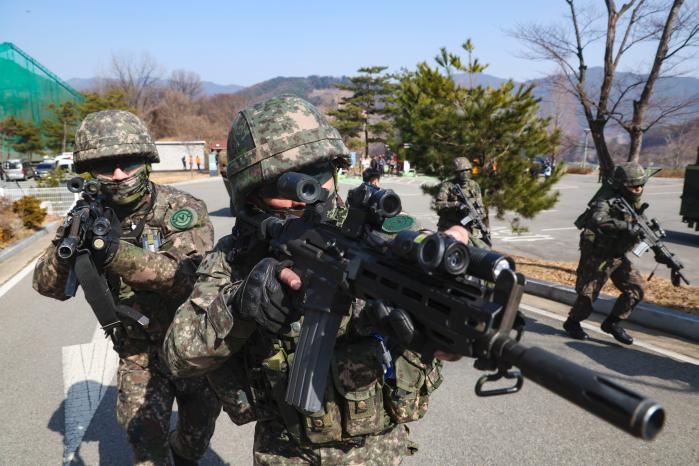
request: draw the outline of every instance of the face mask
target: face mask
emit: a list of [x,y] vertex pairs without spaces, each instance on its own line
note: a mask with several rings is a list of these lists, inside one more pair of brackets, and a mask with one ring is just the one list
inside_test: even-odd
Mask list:
[[634,204],[638,204],[640,202],[643,191],[642,189],[637,195],[625,187],[623,187],[621,192],[623,197],[628,201]]
[[100,180],[102,191],[107,197],[111,203],[118,205],[126,205],[134,203],[141,199],[149,190],[148,168],[144,166],[143,168],[128,178],[119,181],[111,180]]
[[461,183],[463,183],[467,181],[470,177],[470,173],[467,171],[457,172],[457,180]]

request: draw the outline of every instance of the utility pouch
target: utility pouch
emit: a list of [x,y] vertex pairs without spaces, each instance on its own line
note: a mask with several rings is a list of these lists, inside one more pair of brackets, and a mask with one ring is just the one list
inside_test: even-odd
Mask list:
[[342,427],[348,436],[358,436],[378,433],[384,431],[383,382],[382,349],[374,339],[361,339],[363,340],[337,347],[332,363],[332,372],[334,384],[339,396],[338,402],[341,406],[342,416]]
[[581,230],[585,228],[586,228],[587,225],[589,221],[589,219],[592,213],[592,209],[588,208],[575,220],[574,224],[576,228]]
[[395,380],[388,380],[384,390],[386,407],[393,421],[397,423],[404,423],[418,420],[424,416],[427,411],[429,402],[429,395],[442,383],[441,364],[438,360],[434,364],[428,365],[424,364],[416,353],[406,351],[395,359]]

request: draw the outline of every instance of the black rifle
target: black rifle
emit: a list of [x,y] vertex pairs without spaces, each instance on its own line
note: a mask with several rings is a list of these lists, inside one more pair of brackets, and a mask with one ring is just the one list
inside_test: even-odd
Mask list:
[[644,211],[649,207],[647,203],[642,204],[638,211],[631,206],[625,198],[618,196],[612,202],[615,208],[631,217],[634,227],[638,232],[640,241],[632,251],[635,255],[640,256],[649,249],[653,251],[657,262],[665,265],[671,269],[671,281],[674,286],[680,286],[680,281],[684,281],[689,286],[688,281],[681,272],[683,265],[679,259],[672,253],[669,250],[662,240],[667,235],[655,219],[650,220],[644,215]]
[[465,212],[465,216],[460,221],[461,225],[467,228],[476,228],[481,231],[483,241],[492,247],[491,234],[485,223],[486,215],[483,206],[476,202],[472,202],[465,194],[459,184],[454,183],[452,187],[452,192],[460,201]]
[[117,351],[122,347],[125,337],[120,315],[132,319],[145,328],[149,323],[149,319],[131,307],[115,303],[104,274],[99,271],[92,258],[92,251],[98,251],[106,248],[106,238],[112,226],[109,220],[98,180],[86,180],[76,176],[69,181],[68,188],[73,193],[82,193],[82,198],[66,217],[63,226],[63,237],[58,245],[56,253],[59,259],[70,263],[71,267],[69,276],[64,289],[65,296],[75,297],[78,285],[82,286],[86,298],[106,335],[111,338]]
[[[239,248],[233,251],[232,260],[240,253],[244,263],[246,251],[265,250],[280,259],[293,261],[293,271],[300,275],[303,283],[299,306],[304,318],[290,371],[285,401],[303,412],[316,412],[321,408],[336,337],[343,316],[348,315],[353,299],[378,300],[406,311],[420,336],[408,345],[429,361],[437,349],[476,358],[476,368],[496,371],[480,378],[476,387],[477,396],[485,396],[516,392],[521,388],[524,376],[637,437],[651,439],[661,430],[665,415],[661,405],[585,368],[539,348],[529,348],[519,343],[524,324],[518,309],[526,278],[514,270],[514,261],[501,254],[465,245],[441,233],[425,234],[405,230],[390,241],[376,232],[384,220],[401,212],[400,198],[393,192],[364,184],[350,191],[347,200],[348,214],[341,226],[326,218],[321,210],[328,193],[314,179],[298,173],[286,173],[277,181],[280,196],[307,203],[303,217],[283,220],[265,213],[239,215],[236,225]],[[505,378],[515,380],[513,387],[485,390],[486,383]],[[521,372],[511,370],[515,365]]]

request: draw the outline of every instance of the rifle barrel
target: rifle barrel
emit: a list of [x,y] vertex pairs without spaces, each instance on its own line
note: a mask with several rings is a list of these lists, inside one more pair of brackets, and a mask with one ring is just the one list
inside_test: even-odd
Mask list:
[[644,397],[590,370],[537,347],[527,347],[509,339],[503,344],[502,358],[518,367],[527,378],[636,437],[646,440],[652,440],[662,429],[665,418],[665,412],[661,405],[653,400]]

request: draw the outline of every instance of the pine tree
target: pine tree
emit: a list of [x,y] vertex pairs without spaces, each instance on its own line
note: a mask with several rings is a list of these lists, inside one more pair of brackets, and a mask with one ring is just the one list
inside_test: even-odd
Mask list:
[[22,154],[27,154],[31,158],[32,154],[41,151],[43,147],[41,140],[39,128],[32,122],[10,116],[0,122],[0,133],[3,143],[8,145],[13,150]]
[[341,99],[338,110],[328,113],[334,118],[332,122],[346,141],[352,141],[361,136],[364,143],[365,157],[369,156],[369,144],[376,142],[386,142],[391,130],[391,123],[382,117],[386,114],[386,98],[394,91],[390,76],[383,72],[388,68],[384,66],[361,67],[358,71],[360,75],[349,78],[349,84],[337,84],[336,87],[342,90],[349,91],[352,95]]
[[531,218],[538,212],[554,205],[558,198],[558,192],[549,192],[562,175],[561,167],[557,167],[551,176],[543,182],[529,174],[537,156],[549,156],[554,153],[559,136],[557,131],[548,132],[549,119],[538,116],[539,102],[533,95],[533,86],[515,85],[511,80],[496,88],[478,86],[462,87],[453,80],[453,72],[465,72],[472,75],[485,69],[472,55],[473,45],[468,41],[461,46],[468,54],[468,64],[463,64],[460,57],[442,49],[436,59],[436,67],[421,62],[415,71],[407,71],[401,74],[391,109],[401,145],[407,143],[411,145],[409,159],[422,170],[444,179],[452,176],[450,169],[453,159],[462,155],[478,162],[480,170],[476,178],[485,194],[484,203],[495,209],[500,219],[506,211],[513,211],[526,218]]
[[63,102],[59,105],[54,104],[50,104],[48,108],[53,113],[52,118],[45,119],[42,123],[42,132],[45,138],[47,148],[54,152],[65,152],[71,146],[75,131],[80,122],[79,113],[79,104],[71,100]]

